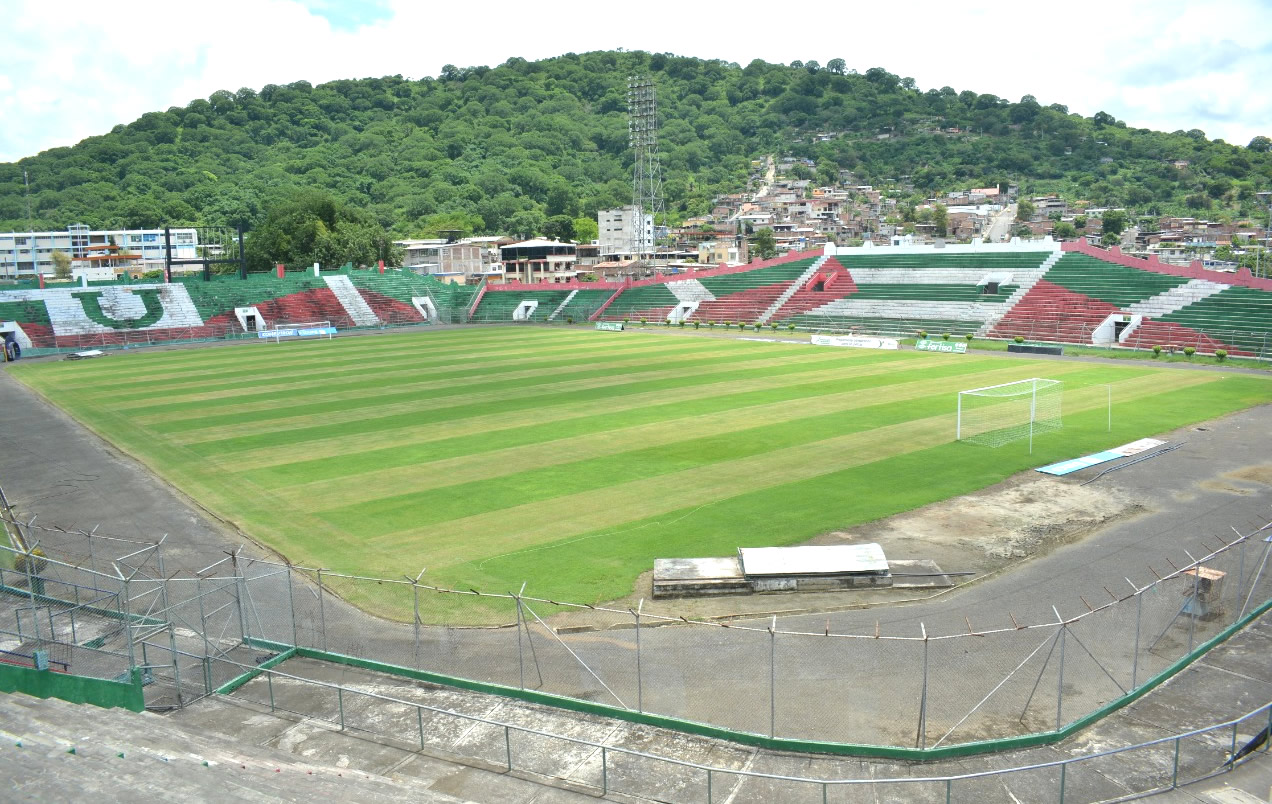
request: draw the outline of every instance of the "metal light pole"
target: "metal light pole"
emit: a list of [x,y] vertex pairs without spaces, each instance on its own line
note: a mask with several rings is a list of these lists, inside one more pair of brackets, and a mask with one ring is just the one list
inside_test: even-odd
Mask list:
[[1254,276],[1261,276],[1261,255],[1263,251],[1267,246],[1270,239],[1272,239],[1272,192],[1265,191],[1256,193],[1256,198],[1264,204],[1268,212],[1268,223],[1265,229],[1265,238],[1261,248],[1256,251],[1256,266]]

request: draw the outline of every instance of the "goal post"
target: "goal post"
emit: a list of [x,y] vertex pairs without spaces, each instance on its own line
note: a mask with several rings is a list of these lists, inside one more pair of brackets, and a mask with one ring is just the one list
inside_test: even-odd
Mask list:
[[1062,429],[1063,382],[1059,380],[1033,378],[1024,380],[962,391],[958,393],[957,407],[956,440],[996,447],[1027,438],[1031,454],[1034,435]]

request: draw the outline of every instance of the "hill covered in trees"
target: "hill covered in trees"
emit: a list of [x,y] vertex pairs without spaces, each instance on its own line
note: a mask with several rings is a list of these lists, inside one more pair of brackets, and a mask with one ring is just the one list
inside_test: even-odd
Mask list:
[[1131,128],[1102,112],[1088,119],[1026,96],[1018,102],[951,88],[919,90],[912,81],[876,67],[861,74],[845,72],[843,61],[746,65],[639,52],[596,52],[531,62],[516,57],[497,67],[445,68],[438,77],[409,82],[400,76],[226,91],[138,119],[80,143],[0,166],[0,231],[28,228],[22,173],[29,171],[34,229],[59,229],[76,222],[99,227],[147,227],[161,224],[258,225],[268,210],[303,190],[319,190],[397,235],[425,235],[444,229],[521,234],[551,233],[567,221],[630,201],[626,77],[646,73],[657,83],[666,198],[672,220],[707,211],[714,195],[744,188],[753,158],[769,152],[816,159],[815,179],[829,183],[846,169],[862,184],[907,180],[920,193],[1017,180],[1026,192],[1054,191],[1101,206],[1127,206],[1135,214],[1185,213],[1240,217],[1256,213],[1255,192],[1272,187],[1272,141],[1260,136],[1246,147],[1208,140],[1201,131],[1163,133]]

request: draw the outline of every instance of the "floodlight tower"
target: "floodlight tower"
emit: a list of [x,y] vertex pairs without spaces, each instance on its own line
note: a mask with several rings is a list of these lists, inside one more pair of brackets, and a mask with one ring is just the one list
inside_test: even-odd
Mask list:
[[653,255],[655,242],[654,228],[644,225],[648,215],[655,227],[664,217],[661,174],[657,140],[657,113],[656,90],[649,76],[628,76],[628,89],[629,139],[634,152],[632,211],[632,242],[634,255]]

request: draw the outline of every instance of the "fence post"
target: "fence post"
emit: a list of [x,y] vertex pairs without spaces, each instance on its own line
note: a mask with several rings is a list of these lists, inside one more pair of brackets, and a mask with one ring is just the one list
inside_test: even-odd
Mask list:
[[340,730],[345,731],[345,722],[343,700],[343,687],[337,687],[338,697],[338,703],[340,723]]
[[289,611],[291,619],[292,643],[293,647],[299,647],[298,629],[296,617],[295,605],[292,580],[292,567],[289,562],[286,567],[286,581],[288,589],[288,595]]
[[608,780],[607,757],[607,749],[603,744],[602,749],[602,791],[603,795],[608,795]]
[[527,582],[523,582],[520,592],[514,596],[516,607],[516,621],[517,649],[519,668],[519,679],[520,689],[525,690],[524,675],[524,662],[522,638],[522,628],[524,621],[524,615],[522,609],[521,595],[523,594]]
[[131,629],[132,625],[130,608],[129,585],[129,581],[125,576],[122,580],[122,597],[120,603],[121,612],[123,617],[124,627],[128,651],[128,661],[130,670],[136,667],[135,656],[135,651]]
[[[29,546],[23,560],[23,567],[25,571],[32,614],[32,620],[34,632],[34,638],[38,643],[41,639],[39,625],[38,609],[35,594],[35,586],[32,565],[39,559],[35,554],[36,546]],[[53,634],[49,634],[52,640]]]
[[325,624],[325,615],[324,592],[322,581],[322,568],[317,568],[318,594],[322,650],[326,653],[328,648],[327,635]]
[[928,687],[929,653],[929,643],[924,623],[920,623],[923,640],[922,685],[920,700],[919,727],[919,748],[926,749],[926,718]]
[[512,755],[510,739],[510,728],[508,725],[504,725],[505,746],[508,771],[511,772],[513,768]]
[[1137,602],[1136,619],[1136,625],[1134,641],[1132,675],[1131,690],[1137,689],[1138,654],[1140,642],[1143,599],[1143,595],[1141,590],[1137,590],[1136,598]]
[[1065,652],[1065,638],[1067,631],[1067,624],[1062,622],[1059,637],[1059,657],[1057,690],[1056,725],[1056,732],[1060,730],[1062,723],[1063,684],[1064,676]]
[[775,737],[776,705],[776,616],[773,616],[769,631],[770,639],[770,737]]
[[643,713],[643,696],[642,663],[641,623],[640,618],[643,607],[643,597],[638,603],[638,608],[633,612],[635,620],[636,640],[636,678],[638,693],[638,712]]
[[1195,628],[1200,606],[1198,598],[1200,571],[1200,565],[1194,562],[1192,570],[1194,581],[1192,596],[1187,605],[1189,609],[1189,640],[1187,653],[1192,654],[1194,643]]

